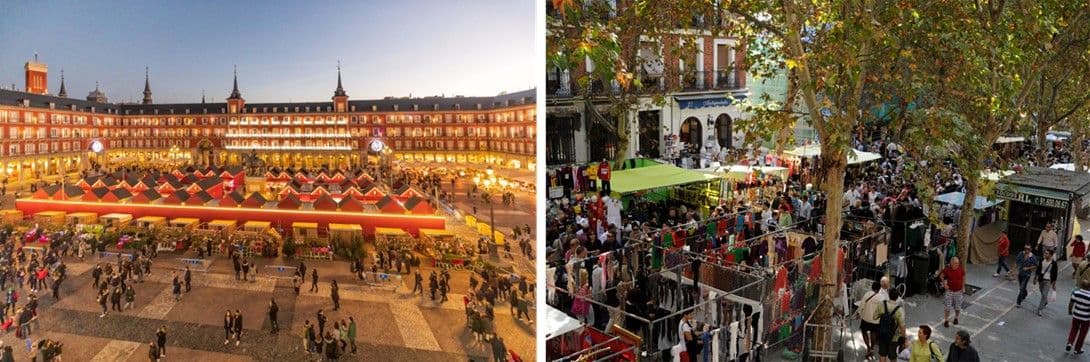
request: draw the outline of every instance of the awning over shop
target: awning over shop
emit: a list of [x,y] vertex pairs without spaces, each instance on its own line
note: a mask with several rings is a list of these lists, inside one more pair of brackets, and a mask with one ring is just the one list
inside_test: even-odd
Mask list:
[[[965,195],[961,192],[952,192],[935,196],[935,201],[944,203],[959,207],[963,206]],[[994,206],[1000,203],[1000,200],[988,200],[987,198],[977,195],[974,204],[974,209],[979,210],[983,210]]]
[[556,337],[578,329],[582,327],[583,323],[569,316],[563,312],[551,306],[547,305],[545,307],[544,327],[542,330],[546,339]]
[[[860,151],[852,149],[848,156],[848,164],[851,165],[864,163],[877,160],[881,158],[880,154],[875,153]],[[787,154],[804,158],[816,157],[821,155],[821,149],[819,144],[813,144],[809,145],[803,146],[790,150],[784,152]]]
[[639,191],[700,182],[707,181],[705,174],[697,171],[683,169],[672,165],[661,164],[645,167],[616,171],[612,175],[611,186],[612,192],[623,194]]
[[755,171],[759,171],[760,173],[774,175],[782,178],[786,178],[788,169],[783,167],[759,166],[733,165],[729,166],[724,166],[701,169],[700,171],[710,174],[738,180],[746,178]]

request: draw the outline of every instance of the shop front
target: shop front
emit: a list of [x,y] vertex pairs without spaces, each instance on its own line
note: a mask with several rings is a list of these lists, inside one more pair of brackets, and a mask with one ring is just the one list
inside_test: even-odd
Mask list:
[[996,198],[1010,200],[1007,218],[1007,233],[1011,243],[1011,250],[1019,250],[1026,244],[1036,245],[1039,237],[1047,224],[1054,224],[1060,243],[1067,243],[1077,232],[1075,218],[1076,211],[1090,206],[1090,174],[1071,171],[1032,167],[1021,173],[1008,176],[998,183],[995,190]]

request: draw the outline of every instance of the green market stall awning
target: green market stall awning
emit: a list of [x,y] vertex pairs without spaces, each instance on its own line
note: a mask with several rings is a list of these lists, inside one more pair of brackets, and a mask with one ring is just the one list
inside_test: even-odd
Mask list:
[[708,181],[708,176],[701,172],[684,169],[672,165],[660,164],[639,168],[614,171],[611,180],[611,191],[620,194],[626,194],[641,191],[680,185]]

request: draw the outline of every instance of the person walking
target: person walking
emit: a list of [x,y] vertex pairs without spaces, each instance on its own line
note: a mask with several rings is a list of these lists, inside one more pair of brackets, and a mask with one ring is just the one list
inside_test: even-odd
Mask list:
[[165,324],[158,329],[156,333],[156,343],[158,348],[160,352],[160,357],[165,359],[166,355],[166,347],[167,337],[165,329]]
[[172,291],[174,298],[175,302],[181,301],[180,300],[182,286],[181,282],[175,272],[172,284]]
[[305,331],[303,343],[304,343],[304,347],[307,353],[314,353],[317,351],[316,344],[317,335],[314,328],[309,319],[305,320]]
[[1018,270],[1019,293],[1016,302],[1016,307],[1021,308],[1022,302],[1028,294],[1027,289],[1026,289],[1031,277],[1033,276],[1038,264],[1037,259],[1033,254],[1031,244],[1025,244],[1023,252],[1016,257],[1016,266]]
[[943,326],[949,328],[949,314],[952,309],[954,312],[953,324],[959,324],[959,318],[964,297],[964,289],[965,271],[960,264],[959,258],[955,257],[950,259],[950,264],[942,271],[941,276],[945,290],[944,303],[944,319]]
[[1080,265],[1085,258],[1087,246],[1082,235],[1076,235],[1069,244],[1072,251],[1070,256],[1072,265],[1073,276],[1076,276]]
[[234,267],[236,280],[237,281],[241,280],[241,273],[242,269],[241,262],[238,257],[237,255],[232,255],[231,259]]
[[1072,320],[1065,350],[1070,353],[1074,345],[1075,354],[1081,354],[1084,352],[1082,348],[1090,325],[1090,289],[1090,285],[1080,283],[1071,296],[1068,307],[1068,314],[1072,316]]
[[339,303],[340,299],[339,292],[339,287],[336,280],[332,280],[330,285],[331,291],[331,297],[334,307],[334,311],[339,310]]
[[160,359],[160,352],[154,340],[153,342],[149,342],[149,354],[148,352],[149,361],[154,362],[158,362]]
[[910,343],[910,362],[929,362],[933,360],[944,361],[944,357],[938,344],[930,340],[932,332],[931,328],[926,325],[920,325],[917,332],[917,340]]
[[353,317],[349,317],[348,335],[348,339],[351,346],[351,352],[353,355],[357,353],[356,336],[357,338],[357,325]]
[[[98,301],[101,307],[102,311],[99,318],[105,317],[109,311],[107,306],[109,298],[109,294],[105,289],[99,292]],[[14,303],[9,303],[8,305],[14,308]]]
[[240,310],[236,309],[235,312],[233,322],[232,324],[236,342],[236,346],[240,345],[241,337],[243,330],[243,318]]
[[905,313],[901,306],[899,299],[899,293],[895,288],[888,291],[888,300],[881,301],[879,306],[875,310],[874,319],[878,321],[878,325],[876,330],[874,343],[877,347],[880,362],[896,361],[898,353],[899,340],[906,337]]
[[875,316],[875,311],[882,302],[888,299],[888,292],[882,288],[882,281],[872,281],[871,290],[867,292],[857,304],[858,308],[860,323],[859,327],[863,337],[864,345],[866,348],[865,358],[870,358],[873,354],[877,339],[875,335],[878,325],[878,320]]
[[121,305],[122,293],[119,286],[113,288],[110,297],[111,309],[118,312],[122,311]]
[[1005,273],[1010,271],[1010,269],[1006,262],[1006,259],[1009,255],[1009,251],[1010,241],[1006,233],[1007,232],[1001,232],[997,243],[998,255],[996,270],[992,277],[999,277]]
[[184,276],[185,292],[188,293],[191,291],[191,281],[192,277],[191,275],[191,271],[188,265],[187,265],[185,269]]
[[1054,253],[1059,242],[1059,238],[1052,223],[1048,223],[1043,231],[1040,233],[1038,241],[1038,253],[1043,254],[1044,250],[1052,250]]
[[1058,268],[1053,256],[1053,251],[1049,250],[1045,250],[1043,256],[1038,264],[1036,276],[1034,282],[1038,284],[1041,296],[1039,306],[1037,312],[1038,316],[1043,316],[1043,310],[1047,305],[1050,292],[1054,293],[1056,289],[1056,281],[1058,274]]
[[319,309],[316,314],[316,318],[318,325],[318,335],[321,336],[325,334],[325,330],[324,330],[327,320],[327,318],[322,309]]
[[124,309],[132,309],[133,307],[135,296],[135,291],[132,285],[126,287],[124,294],[126,304],[125,305]]
[[[507,350],[503,338],[497,335],[493,335],[491,342],[491,348],[493,356],[494,361],[499,362],[503,362],[507,361]],[[690,360],[692,361],[696,361],[696,357],[691,357]]]
[[227,345],[233,336],[233,329],[234,317],[231,311],[227,310],[224,317],[224,324],[225,338],[224,345]]
[[954,341],[950,345],[946,362],[980,362],[980,357],[974,347],[970,345],[970,334],[962,329],[956,332]]
[[275,299],[271,299],[268,311],[268,316],[270,320],[271,328],[271,333],[275,334],[279,332],[278,319],[278,313],[279,309]]
[[310,290],[313,294],[318,292],[318,274],[316,269],[314,269],[313,271],[312,269],[311,280],[312,281]]
[[293,289],[295,293],[297,296],[300,294],[301,284],[302,283],[299,276],[295,274],[292,278],[292,283]]
[[412,295],[415,295],[418,290],[421,294],[423,293],[423,289],[422,282],[423,278],[418,270],[415,274],[414,279],[414,286],[412,291]]

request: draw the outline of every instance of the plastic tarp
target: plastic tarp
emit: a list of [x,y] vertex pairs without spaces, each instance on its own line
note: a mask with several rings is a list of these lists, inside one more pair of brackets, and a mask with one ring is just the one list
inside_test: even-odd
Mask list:
[[989,180],[994,182],[998,181],[1004,177],[1011,175],[1015,173],[1015,171],[1007,170],[1001,171],[981,171],[981,177],[984,179]]
[[[1059,164],[1055,164],[1049,167],[1052,169],[1055,169],[1071,171],[1075,171],[1075,167],[1073,163],[1063,163]],[[1090,170],[1087,171],[1090,172]]]
[[612,172],[611,189],[614,193],[623,194],[646,190],[693,183],[707,181],[708,179],[704,173],[680,168],[672,165],[661,164]]
[[542,330],[546,339],[560,336],[583,327],[583,323],[569,316],[563,312],[551,306],[547,305],[545,307],[544,327]]
[[[848,164],[851,165],[864,163],[877,160],[881,158],[880,154],[875,153],[860,151],[852,149],[848,157]],[[819,144],[813,144],[809,145],[803,146],[784,152],[787,154],[803,158],[807,158],[819,156],[821,155],[821,149]]]
[[[934,196],[936,201],[960,207],[963,204],[965,195],[960,192],[953,192]],[[993,201],[981,196],[976,196],[974,204],[974,209],[979,210],[983,210],[997,205],[1000,201]]]
[[975,228],[970,238],[971,242],[969,255],[970,262],[974,264],[993,264],[997,262],[998,258],[998,241],[999,235],[1006,229],[1005,222],[997,222]]

